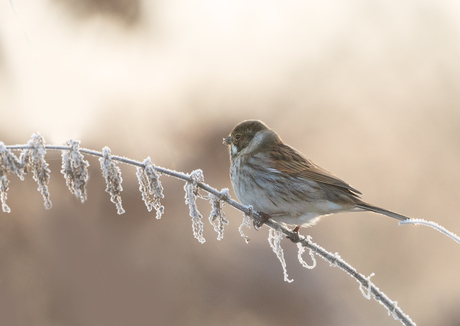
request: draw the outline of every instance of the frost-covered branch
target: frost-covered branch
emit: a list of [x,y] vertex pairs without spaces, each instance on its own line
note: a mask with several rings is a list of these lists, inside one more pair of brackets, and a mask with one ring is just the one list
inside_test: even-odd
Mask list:
[[[340,268],[351,276],[359,283],[359,287],[364,296],[369,300],[372,296],[387,309],[392,316],[406,326],[415,325],[407,315],[397,306],[397,302],[391,300],[370,281],[371,276],[367,277],[359,273],[337,254],[332,254],[312,241],[310,237],[306,238],[270,219],[265,219],[250,206],[245,206],[231,199],[227,188],[220,191],[205,184],[202,170],[196,170],[189,174],[179,172],[155,166],[149,157],[141,162],[124,157],[112,155],[109,148],[105,147],[102,152],[81,148],[78,141],[69,141],[67,146],[45,145],[43,138],[40,134],[34,134],[29,142],[25,145],[6,146],[0,141],[0,201],[3,212],[11,212],[6,202],[9,183],[8,174],[16,174],[21,180],[27,172],[32,171],[33,175],[39,186],[39,190],[44,198],[46,208],[51,208],[48,187],[50,171],[44,157],[47,150],[57,150],[62,151],[62,170],[69,190],[79,198],[82,202],[86,200],[86,186],[88,179],[88,161],[84,160],[83,153],[99,157],[103,175],[106,181],[106,189],[116,206],[118,214],[124,213],[121,200],[122,186],[121,170],[116,163],[123,163],[137,167],[137,176],[139,183],[139,188],[148,211],[156,210],[156,218],[160,218],[165,211],[160,201],[164,198],[160,176],[167,175],[184,181],[185,201],[189,208],[194,236],[200,243],[204,243],[202,216],[198,209],[196,198],[208,199],[213,207],[209,219],[218,235],[218,240],[222,239],[224,227],[227,223],[223,209],[224,204],[230,205],[244,214],[243,221],[239,228],[240,233],[247,243],[250,239],[243,232],[243,227],[250,227],[251,218],[255,225],[266,225],[270,228],[269,235],[269,243],[282,265],[285,280],[291,282],[288,276],[281,242],[284,236],[298,245],[298,258],[301,265],[312,270],[316,265],[315,255],[319,256],[328,262],[332,266]],[[421,220],[408,220],[399,224],[421,224],[433,227],[460,243],[459,237],[440,226],[433,223]],[[301,256],[307,248],[312,260],[312,264],[308,265]],[[13,149],[23,151],[19,158],[12,153]],[[205,196],[200,194],[200,188],[209,194]]]
[[[360,285],[360,289],[364,288],[373,295],[374,299],[384,306],[393,317],[401,322],[402,324],[407,326],[416,325],[410,318],[408,315],[404,314],[402,310],[397,306],[397,302],[391,300],[370,281],[370,277],[366,277],[356,271],[357,270],[343,260],[338,254],[332,254],[317,244],[311,241],[310,237],[306,238],[284,227],[273,221],[268,220],[265,224],[274,229],[277,229],[287,236],[292,242],[300,244],[316,254],[328,262],[332,266],[340,268],[354,278]],[[366,295],[365,292],[361,291],[366,298],[370,299],[370,295]]]
[[409,220],[400,221],[399,224],[400,225],[412,224],[417,225],[422,225],[430,227],[442,233],[450,238],[456,242],[460,244],[460,237],[442,226],[434,222],[421,219],[407,219]]

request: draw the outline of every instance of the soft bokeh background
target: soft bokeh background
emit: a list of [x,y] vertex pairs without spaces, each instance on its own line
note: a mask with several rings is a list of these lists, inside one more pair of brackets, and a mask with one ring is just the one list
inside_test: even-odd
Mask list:
[[[458,1],[334,1],[110,0],[3,0],[0,4],[0,140],[8,144],[25,143],[33,132],[41,131],[48,143],[62,144],[69,139],[81,139],[84,147],[95,149],[109,146],[113,153],[140,160],[148,156],[158,165],[186,172],[202,168],[207,183],[219,189],[229,187],[227,150],[220,142],[243,119],[260,118],[279,133],[283,139],[363,192],[365,201],[411,216],[435,221],[460,234],[460,5]],[[283,241],[291,284],[283,282],[281,265],[267,244],[267,229],[245,231],[253,240],[246,246],[237,230],[243,215],[227,206],[228,226],[223,240],[218,242],[210,224],[205,225],[206,244],[200,245],[193,237],[181,182],[163,177],[165,214],[160,221],[146,211],[137,186],[134,168],[123,166],[125,215],[119,216],[105,191],[97,159],[90,158],[89,200],[81,205],[68,191],[60,171],[60,154],[50,152],[52,210],[46,211],[30,175],[23,183],[13,176],[8,198],[12,213],[0,213],[0,325],[112,326],[116,325],[399,325],[377,302],[364,299],[355,280],[321,260],[313,271],[303,269],[296,260],[297,248],[287,241]],[[394,220],[369,213],[332,215],[302,232],[332,252],[337,252],[364,275],[377,274],[371,279],[420,325],[460,325],[460,246],[432,229],[398,225]],[[200,200],[199,206],[206,219],[210,204]]]

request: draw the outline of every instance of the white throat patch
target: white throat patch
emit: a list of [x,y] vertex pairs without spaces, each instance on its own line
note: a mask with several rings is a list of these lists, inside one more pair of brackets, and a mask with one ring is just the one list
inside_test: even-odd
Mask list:
[[231,146],[232,155],[236,155],[237,153],[237,148],[233,143]]

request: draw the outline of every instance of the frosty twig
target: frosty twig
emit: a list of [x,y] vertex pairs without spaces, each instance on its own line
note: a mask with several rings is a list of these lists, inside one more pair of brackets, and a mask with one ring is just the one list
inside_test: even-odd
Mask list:
[[[51,204],[48,186],[50,175],[50,171],[45,160],[46,150],[57,150],[62,151],[62,170],[68,187],[82,202],[86,200],[87,194],[86,190],[89,163],[83,158],[83,154],[87,154],[100,157],[101,169],[107,185],[106,190],[111,195],[111,201],[116,204],[118,214],[124,213],[121,200],[122,184],[121,170],[115,163],[119,162],[137,167],[137,175],[140,190],[148,211],[155,209],[157,219],[165,212],[160,200],[164,197],[163,188],[159,179],[161,175],[167,175],[184,181],[185,201],[189,208],[194,236],[200,243],[204,243],[202,215],[198,210],[196,198],[204,198],[210,200],[212,209],[209,219],[218,235],[219,240],[223,238],[223,227],[228,224],[223,209],[224,203],[236,208],[244,214],[243,222],[239,229],[246,242],[250,239],[243,233],[242,227],[249,226],[251,218],[270,227],[269,238],[269,243],[283,266],[284,279],[289,282],[293,281],[288,278],[281,242],[283,235],[298,245],[298,261],[306,268],[314,268],[316,264],[314,254],[324,259],[332,266],[338,267],[354,278],[360,285],[360,289],[364,296],[370,299],[371,296],[385,307],[392,316],[406,326],[416,325],[397,305],[397,302],[391,300],[370,281],[370,277],[366,277],[358,272],[338,255],[330,253],[317,244],[311,241],[310,237],[306,238],[277,223],[270,219],[265,220],[250,206],[245,206],[231,199],[227,188],[219,191],[204,183],[203,173],[200,169],[187,174],[155,166],[149,158],[141,162],[124,157],[112,155],[109,148],[105,147],[102,152],[81,148],[79,141],[68,141],[67,146],[45,145],[43,137],[39,134],[34,134],[29,142],[25,145],[6,146],[0,141],[0,201],[3,212],[11,212],[6,202],[9,183],[8,174],[15,174],[22,179],[25,173],[32,171],[34,179],[38,182],[38,189],[42,195],[47,209],[51,208]],[[421,224],[433,227],[460,243],[459,237],[442,227],[434,223],[421,220],[407,220],[399,224]],[[307,248],[313,261],[312,265],[308,265],[302,258],[302,254]],[[210,195],[204,197],[199,194],[199,188],[205,191]],[[18,159],[12,152],[13,150],[22,150]]]

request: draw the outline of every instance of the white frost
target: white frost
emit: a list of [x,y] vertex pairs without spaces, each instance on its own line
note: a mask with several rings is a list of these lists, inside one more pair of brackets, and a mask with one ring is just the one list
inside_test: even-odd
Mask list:
[[[306,249],[306,247],[301,244],[303,243],[299,242],[297,243],[298,251],[298,259],[301,265],[306,268],[309,269],[314,269],[316,266],[316,260],[314,256],[314,252],[310,249],[309,250],[309,254],[311,257],[312,261],[312,265],[308,265],[303,259],[302,256]],[[310,237],[308,235],[307,240],[310,241]]]
[[205,238],[203,236],[203,227],[202,216],[198,210],[196,202],[196,199],[198,195],[198,189],[197,182],[203,182],[204,178],[202,170],[194,170],[190,175],[191,181],[186,182],[184,187],[185,193],[185,203],[189,205],[189,214],[192,218],[192,224],[193,234],[196,239],[202,244],[205,242]]
[[117,213],[120,215],[126,212],[125,211],[122,206],[121,192],[123,191],[122,184],[121,170],[112,159],[111,151],[108,147],[104,147],[102,151],[103,156],[99,159],[101,166],[102,174],[106,181],[106,192],[110,194],[112,202],[116,205]]
[[160,219],[164,211],[164,206],[162,206],[160,200],[164,198],[162,185],[159,179],[160,175],[151,161],[150,156],[144,160],[142,167],[138,167],[136,175],[137,175],[139,183],[139,189],[142,195],[143,200],[149,212],[155,209],[156,213],[156,219]]
[[276,230],[272,228],[269,229],[269,234],[268,241],[270,245],[270,246],[276,255],[282,265],[284,277],[284,281],[289,282],[289,283],[293,282],[293,279],[289,279],[287,271],[286,264],[284,257],[284,253],[282,248],[281,245],[281,241],[283,236],[283,232],[280,230]]
[[45,160],[45,156],[46,152],[44,138],[38,133],[34,133],[31,138],[27,144],[32,148],[24,150],[24,151],[21,155],[21,161],[24,166],[25,171],[32,170],[34,180],[38,183],[38,189],[42,195],[44,199],[44,204],[46,209],[51,209],[52,205],[50,198],[50,195],[48,187],[51,172]]
[[66,180],[66,183],[71,193],[77,195],[75,196],[81,200],[82,204],[87,198],[86,184],[89,178],[88,173],[89,162],[85,160],[80,150],[80,141],[69,140],[67,143],[71,148],[70,150],[62,150],[62,167],[61,172],[64,176]]
[[367,288],[364,288],[363,285],[360,284],[359,288],[364,297],[369,300],[371,299],[372,287],[373,285],[371,281],[370,282],[371,277],[375,275],[376,274],[372,273],[366,279],[368,283],[368,284]]
[[243,220],[238,229],[241,236],[245,241],[247,244],[252,239],[248,238],[250,237],[246,235],[245,234],[243,230],[243,227],[251,228],[251,226],[250,222],[253,209],[251,205],[248,206],[250,213],[248,214],[244,214]]
[[418,225],[422,225],[430,227],[442,233],[452,239],[456,242],[460,244],[460,237],[452,232],[448,231],[447,229],[440,225],[434,222],[421,219],[409,219],[407,220],[401,221],[400,220],[399,225],[411,224]]
[[[225,216],[225,213],[223,209],[225,202],[219,199],[217,196],[210,194],[210,197],[212,208],[209,218],[211,225],[213,225],[214,229],[218,234],[217,240],[223,239],[224,226],[229,223]],[[228,189],[225,189],[220,192],[225,195],[223,196],[228,196]]]

